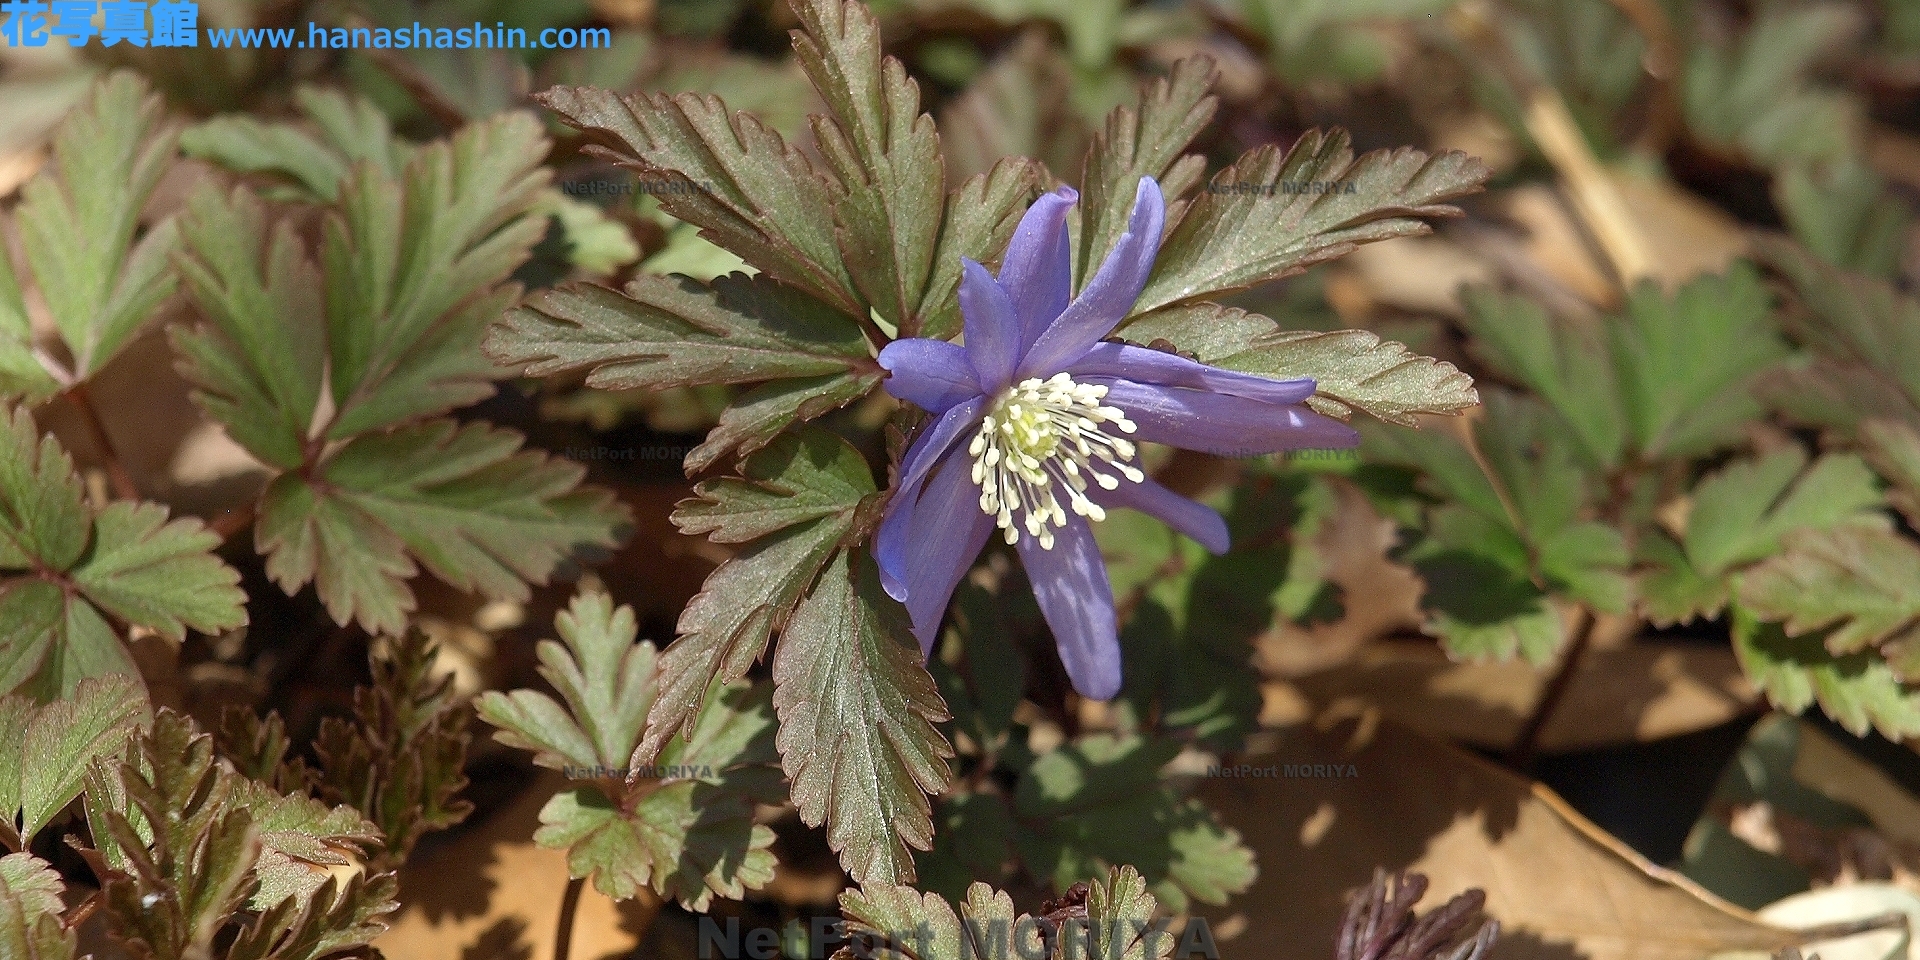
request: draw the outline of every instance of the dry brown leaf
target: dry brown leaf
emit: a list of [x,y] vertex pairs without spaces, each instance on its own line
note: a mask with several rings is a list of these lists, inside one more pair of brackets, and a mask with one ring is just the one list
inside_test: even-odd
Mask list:
[[1347,257],[1344,266],[1356,272],[1376,301],[1408,311],[1458,317],[1465,313],[1459,294],[1460,286],[1486,284],[1495,280],[1494,265],[1444,237],[1403,237],[1361,247]]
[[1412,570],[1387,558],[1398,537],[1397,524],[1380,516],[1357,488],[1345,483],[1334,484],[1338,505],[1316,535],[1315,544],[1326,564],[1325,578],[1343,590],[1347,615],[1338,621],[1305,628],[1288,622],[1256,639],[1256,666],[1269,676],[1293,677],[1348,662],[1365,644],[1400,629],[1415,630],[1424,619],[1417,604],[1424,585]]
[[[1753,708],[1757,698],[1729,648],[1640,642],[1615,649],[1594,649],[1583,659],[1561,705],[1542,732],[1539,752],[1559,753],[1661,739],[1717,726]],[[1548,672],[1518,660],[1503,662],[1453,662],[1431,641],[1396,640],[1374,645],[1361,652],[1354,662],[1295,680],[1293,684],[1327,716],[1352,716],[1376,706],[1392,719],[1429,735],[1499,751],[1511,746],[1547,682]]]
[[1222,960],[1259,960],[1273,956],[1276,943],[1308,956],[1331,948],[1346,891],[1365,885],[1376,867],[1417,869],[1433,881],[1424,903],[1429,908],[1473,886],[1486,890],[1488,912],[1504,925],[1494,957],[1504,960],[1695,960],[1724,949],[1778,949],[1791,936],[1720,900],[1676,874],[1653,865],[1577,813],[1551,791],[1470,755],[1373,716],[1323,732],[1307,726],[1276,732],[1270,751],[1246,762],[1264,765],[1313,764],[1351,766],[1354,776],[1311,778],[1205,780],[1200,793],[1257,850],[1263,870],[1254,888],[1235,902],[1259,936],[1222,945]]

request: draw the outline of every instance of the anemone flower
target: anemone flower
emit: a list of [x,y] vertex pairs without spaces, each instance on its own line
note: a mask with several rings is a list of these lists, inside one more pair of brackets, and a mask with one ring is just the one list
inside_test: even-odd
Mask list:
[[1275,380],[1216,368],[1154,349],[1103,340],[1129,313],[1149,277],[1163,232],[1165,203],[1157,182],[1141,178],[1127,229],[1076,299],[1072,294],[1067,215],[1079,196],[1063,186],[1037,199],[1017,227],[997,279],[978,263],[965,259],[959,293],[965,344],[913,337],[891,342],[879,354],[888,393],[935,416],[905,454],[896,490],[877,534],[874,549],[887,593],[905,604],[924,653],[930,653],[951,594],[996,527],[1018,551],[1073,685],[1085,697],[1108,700],[1121,689],[1121,663],[1112,590],[1091,526],[1117,507],[1144,511],[1219,554],[1230,545],[1226,523],[1216,511],[1174,493],[1142,473],[1136,443],[1146,441],[1222,455],[1245,456],[1289,449],[1349,447],[1359,442],[1355,431],[1302,405],[1316,390],[1313,379]]

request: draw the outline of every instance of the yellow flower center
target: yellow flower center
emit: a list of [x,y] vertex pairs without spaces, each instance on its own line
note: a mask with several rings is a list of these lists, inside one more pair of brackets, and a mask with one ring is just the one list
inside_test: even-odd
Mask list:
[[1107,424],[1128,435],[1137,429],[1120,409],[1100,404],[1108,391],[1106,386],[1076,383],[1065,371],[1047,379],[1031,378],[1014,385],[993,402],[968,450],[973,459],[972,479],[981,489],[980,508],[995,519],[1008,544],[1016,544],[1023,529],[1047,550],[1054,545],[1053,528],[1065,526],[1067,517],[1057,494],[1063,491],[1074,513],[1099,522],[1106,512],[1086,496],[1089,480],[1107,490],[1116,489],[1122,480],[1138,483],[1145,477],[1132,463],[1138,450],[1131,441],[1105,432]]

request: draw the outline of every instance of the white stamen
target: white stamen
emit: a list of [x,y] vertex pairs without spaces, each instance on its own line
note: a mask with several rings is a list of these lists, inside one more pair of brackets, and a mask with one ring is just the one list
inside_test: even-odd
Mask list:
[[1066,526],[1068,512],[1057,495],[1063,490],[1073,513],[1097,521],[1105,520],[1106,511],[1086,496],[1089,477],[1104,490],[1116,490],[1120,482],[1108,470],[1134,483],[1143,482],[1144,474],[1131,463],[1138,451],[1135,443],[1107,433],[1107,424],[1128,435],[1138,428],[1119,408],[1100,405],[1108,390],[1105,386],[1077,383],[1064,371],[1044,380],[1034,377],[1013,386],[998,398],[967,449],[973,458],[972,479],[981,489],[980,508],[995,519],[1008,544],[1016,543],[1023,532],[1037,540],[1043,549],[1051,549],[1055,541],[1053,528]]

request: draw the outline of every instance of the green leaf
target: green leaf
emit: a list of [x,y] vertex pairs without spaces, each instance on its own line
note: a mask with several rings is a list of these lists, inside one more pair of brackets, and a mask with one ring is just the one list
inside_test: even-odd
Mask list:
[[1792,243],[1770,237],[1756,240],[1756,251],[1766,263],[1783,272],[1809,312],[1795,323],[1795,332],[1816,354],[1811,362],[1768,384],[1763,391],[1767,398],[1800,419],[1821,425],[1851,428],[1870,415],[1920,424],[1920,302],[1901,294],[1891,283],[1832,267]]
[[[1141,934],[1148,929],[1159,904],[1144,878],[1130,866],[1109,870],[1104,879],[1089,884],[1087,900],[1088,955],[1129,960],[1158,960],[1170,956],[1175,946],[1172,935],[1164,933]],[[1208,903],[1224,903],[1227,893],[1242,892],[1247,884],[1242,884],[1236,889],[1218,891],[1218,898],[1204,896],[1198,897]],[[1245,856],[1244,847],[1235,851],[1221,850],[1230,859],[1236,852]],[[1245,858],[1249,884],[1251,880],[1251,856]],[[1176,847],[1181,844],[1176,835]],[[1125,938],[1115,943],[1114,938]]]
[[[937,249],[925,293],[915,314],[918,322],[917,335],[943,339],[955,336],[964,326],[957,297],[964,257],[983,263],[998,263],[1046,173],[1043,167],[1028,158],[1015,156],[998,160],[988,172],[970,178],[948,196]],[[902,335],[916,335],[913,327],[904,327]]]
[[1688,58],[1678,85],[1686,120],[1694,135],[1709,143],[1741,150],[1764,166],[1775,167],[1798,161],[1829,159],[1849,149],[1863,118],[1862,105],[1835,91],[1813,85],[1808,79],[1819,62],[1842,49],[1859,26],[1856,11],[1834,5],[1800,8],[1775,7],[1762,14],[1729,45],[1697,44]]
[[1793,165],[1779,172],[1772,193],[1794,237],[1820,258],[1835,265],[1880,278],[1894,277],[1915,212],[1904,199],[1888,190],[1878,172],[1851,155],[1824,165]]
[[1621,384],[1601,331],[1556,320],[1532,298],[1502,294],[1490,288],[1474,288],[1465,292],[1465,322],[1475,353],[1500,372],[1521,383],[1547,401],[1571,427],[1589,463],[1606,469],[1617,465],[1629,438]]
[[81,677],[136,672],[107,617],[150,629],[178,643],[188,628],[213,633],[246,624],[247,618],[238,574],[211,553],[220,543],[196,518],[168,522],[165,507],[116,501],[94,516],[82,501],[82,488],[69,457],[52,436],[41,437],[25,409],[0,409],[0,615],[0,690],[11,691],[37,675],[36,689],[48,698],[69,695]]
[[910,849],[928,850],[933,839],[928,795],[949,788],[953,777],[945,760],[954,752],[934,724],[950,718],[909,631],[903,609],[880,591],[877,572],[864,550],[853,556],[838,551],[813,590],[795,610],[774,658],[775,706],[781,721],[778,743],[800,817],[811,827],[827,822],[829,846],[840,854],[843,867],[859,881],[898,882],[914,879]]
[[1134,864],[1170,908],[1184,913],[1192,899],[1216,904],[1250,887],[1257,873],[1252,852],[1241,843],[1237,832],[1224,826],[1199,801],[1179,799],[1161,779],[1160,771],[1180,751],[1177,741],[1094,734],[1041,756],[1023,773],[1015,793],[1014,809],[1024,828],[1018,835],[1017,848],[1030,871],[1063,889],[1080,878],[1097,875],[1120,863]]
[[513,747],[534,752],[536,764],[551,768],[622,768],[639,743],[647,711],[653,699],[654,646],[648,642],[634,643],[638,625],[631,607],[616,608],[604,593],[581,593],[555,620],[562,642],[542,640],[537,648],[541,674],[561,694],[564,705],[537,691],[486,692],[475,703],[480,717],[500,729],[494,739]]
[[[1219,101],[1209,93],[1217,74],[1212,59],[1192,56],[1174,63],[1170,73],[1141,87],[1135,102],[1118,106],[1108,115],[1104,129],[1095,135],[1082,171],[1080,203],[1081,223],[1075,260],[1075,290],[1083,286],[1125,232],[1141,177],[1155,177],[1169,205],[1168,225],[1178,221],[1185,196],[1200,182],[1206,167],[1205,157],[1181,154],[1214,117]],[[1137,305],[1135,313],[1147,312]]]
[[587,370],[587,385],[604,389],[663,388],[834,374],[875,367],[860,331],[838,312],[801,292],[760,277],[730,276],[707,286],[688,279],[643,275],[627,286],[625,294],[590,285],[568,285],[535,295],[527,304],[510,312],[488,340],[487,350],[499,362],[523,368],[529,377]]
[[1428,615],[1425,631],[1440,637],[1450,654],[1465,659],[1509,659],[1517,654],[1538,665],[1550,662],[1566,637],[1557,603],[1529,577],[1525,546],[1510,532],[1479,515],[1453,508],[1434,513],[1431,536],[1409,551],[1406,558],[1426,584],[1420,603]]
[[1734,649],[1748,678],[1779,708],[1796,715],[1817,701],[1828,716],[1859,737],[1874,728],[1889,738],[1899,739],[1920,733],[1920,692],[1902,684],[1884,659],[1874,650],[1837,655],[1828,650],[1820,631],[1790,638],[1779,625],[1766,623],[1737,604],[1733,607]]
[[802,152],[749,113],[730,113],[720,98],[689,93],[619,95],[609,90],[558,86],[535,97],[571,125],[615,146],[611,151],[597,144],[588,148],[681,188],[660,193],[660,206],[673,217],[699,226],[708,239],[776,279],[798,287],[849,316],[866,316],[867,309],[840,254],[833,220],[821,213],[834,209],[846,188],[815,167]]
[[[845,441],[825,432],[808,430],[782,436],[745,462],[742,480],[707,481],[695,487],[696,499],[684,502],[673,519],[685,530],[712,531],[726,536],[766,530],[711,574],[678,619],[678,638],[660,657],[661,691],[649,714],[643,751],[655,753],[668,737],[691,728],[714,680],[729,684],[743,677],[764,650],[771,633],[783,627],[838,544],[852,531],[856,512],[875,494],[870,469]],[[814,517],[783,529],[772,525],[779,517],[806,515]],[[739,524],[722,518],[738,509],[747,515]],[[797,498],[792,509],[780,504],[781,497]]]
[[959,899],[975,877],[984,877],[994,882],[1004,882],[1013,861],[1012,842],[1015,829],[1013,817],[1005,799],[995,794],[975,792],[955,792],[938,799],[934,812],[935,830],[932,850],[915,855],[918,886],[946,897]]
[[1388,423],[1417,426],[1416,413],[1455,414],[1479,403],[1471,378],[1447,362],[1415,354],[1397,342],[1385,341],[1364,330],[1344,330],[1335,332],[1279,331],[1259,337],[1251,348],[1220,359],[1222,367],[1279,379],[1310,377],[1316,380],[1316,395],[1307,402],[1318,411],[1347,420],[1356,408]]
[[22,244],[35,282],[74,361],[73,377],[83,379],[98,371],[119,352],[175,288],[167,258],[176,236],[172,220],[161,220],[139,235],[141,210],[173,160],[177,135],[165,120],[164,101],[133,73],[114,72],[96,83],[57,131],[50,171],[25,185],[18,214]]
[[422,566],[449,585],[503,599],[525,600],[529,583],[544,583],[574,550],[615,545],[628,513],[605,492],[578,489],[584,469],[537,452],[522,452],[520,435],[486,426],[439,420],[353,439],[320,464],[312,481],[292,472],[274,479],[263,497],[256,542],[268,554],[267,573],[289,593],[315,581],[321,599],[337,622],[357,621],[371,632],[399,632],[415,604],[407,582]]
[[535,752],[537,764],[566,769],[570,777],[597,783],[561,792],[544,805],[536,843],[567,851],[571,876],[593,879],[596,889],[615,899],[632,899],[643,887],[704,912],[714,894],[736,900],[772,880],[771,829],[753,822],[754,801],[778,799],[767,766],[775,757],[769,687],[723,686],[711,690],[688,738],[675,737],[655,754],[637,750],[646,714],[657,695],[654,647],[634,642],[638,627],[631,607],[614,608],[605,594],[582,594],[555,621],[563,641],[540,643],[541,672],[561,694],[565,707],[537,691],[488,692],[477,703],[480,716],[501,729],[495,735],[503,744]]
[[18,395],[30,404],[39,403],[59,392],[60,386],[36,352],[34,332],[12,261],[10,253],[0,253],[0,396]]
[[1635,446],[1647,457],[1699,456],[1738,442],[1742,427],[1763,412],[1750,391],[1756,376],[1786,355],[1774,328],[1771,299],[1752,266],[1740,262],[1723,275],[1699,277],[1668,296],[1650,281],[1632,290],[1624,322],[1608,324],[1624,413]]
[[294,101],[315,131],[311,134],[292,124],[263,122],[247,114],[222,115],[182,131],[180,142],[183,152],[238,172],[275,174],[297,187],[285,191],[310,202],[333,203],[355,162],[368,161],[390,176],[399,176],[410,152],[405,144],[394,137],[387,115],[370,101],[325,88],[303,86],[294,91]]
[[792,35],[797,58],[830,109],[831,119],[815,118],[811,125],[816,146],[846,191],[831,208],[839,249],[856,288],[875,311],[909,335],[921,325],[916,314],[933,270],[932,261],[940,231],[945,179],[934,120],[921,112],[918,86],[897,59],[881,56],[880,26],[865,4],[849,0],[799,0],[792,7],[803,28]]
[[1911,524],[1920,529],[1920,427],[1887,420],[1870,420],[1860,425],[1860,438],[1865,447],[1864,454],[1880,475],[1892,485],[1886,495],[1889,502],[1903,513]]
[[64,883],[51,865],[27,853],[13,853],[0,858],[0,955],[21,960],[70,960],[78,951],[78,928],[67,928],[62,921]]
[[515,287],[499,287],[547,230],[544,218],[525,216],[547,184],[548,174],[540,165],[550,147],[537,120],[525,113],[510,113],[466,128],[452,138],[418,150],[398,181],[372,164],[361,164],[342,188],[338,214],[328,217],[323,248],[332,400],[337,412],[325,435],[335,440],[470,404],[492,394],[491,381],[502,374],[479,351],[487,329],[518,296]]
[[291,220],[269,225],[266,206],[242,188],[226,196],[208,187],[192,196],[182,224],[183,251],[177,262],[189,294],[207,322],[196,327],[175,326],[168,329],[184,375],[198,387],[193,398],[237,442],[268,464],[291,471],[303,465],[325,378],[328,334],[321,278]]
[[863,398],[881,382],[882,376],[876,369],[855,374],[841,373],[763,383],[736,396],[703,442],[687,454],[683,465],[689,475],[701,472],[730,452],[741,457],[759,450],[794,424],[811,420]]
[[1269,317],[1236,308],[1209,303],[1194,303],[1165,308],[1124,321],[1118,332],[1126,339],[1139,345],[1148,345],[1162,341],[1204,363],[1213,364],[1235,355],[1251,350],[1269,336],[1283,334],[1281,326]]
[[1458,215],[1446,202],[1477,191],[1490,173],[1479,161],[1455,150],[1432,156],[1410,148],[1369,153],[1355,161],[1346,132],[1309,132],[1286,154],[1271,145],[1257,148],[1214,177],[1165,237],[1152,276],[1132,312],[1141,313],[1297,274],[1314,264],[1344,255],[1360,244],[1431,231],[1420,218]]
[[1805,454],[1797,447],[1788,447],[1760,459],[1739,461],[1707,477],[1695,488],[1684,539],[1689,560],[1695,569],[1706,575],[1717,575],[1776,553],[1787,533],[1800,528],[1827,528],[1843,524],[1885,524],[1873,509],[1882,502],[1872,474],[1861,457],[1845,454],[1826,455],[1808,466]]
[[1764,620],[1779,621],[1790,638],[1816,631],[1825,631],[1824,645],[1836,655],[1850,654],[1896,640],[1920,641],[1915,618],[1920,618],[1920,548],[1895,532],[1875,527],[1848,526],[1831,529],[1799,531],[1787,539],[1781,549],[1740,576],[1740,605]]
[[222,540],[197,519],[167,520],[167,509],[152,503],[113,502],[95,518],[91,555],[70,571],[72,581],[93,605],[118,619],[147,628],[176,642],[184,641],[187,628],[210,634],[241,627],[248,622],[239,573],[213,555]]
[[344,804],[331,807],[303,794],[283,795],[259,782],[235,777],[229,801],[248,811],[262,846],[252,869],[258,882],[248,902],[249,910],[264,911],[290,898],[304,902],[318,893],[327,876],[317,868],[346,865],[353,862],[338,849],[350,849],[357,853],[380,842],[379,830],[356,810]]
[[372,943],[389,928],[386,915],[399,910],[397,876],[390,873],[356,874],[343,883],[329,876],[310,897],[285,899],[244,926],[225,955],[228,960],[317,960]]
[[124,750],[128,736],[147,723],[150,715],[145,695],[138,681],[120,675],[80,680],[71,696],[36,708],[28,700],[15,696],[0,698],[0,815],[10,827],[18,823],[20,836],[29,841],[80,793],[84,773],[94,758],[116,756]]
[[673,782],[648,795],[632,813],[624,813],[596,788],[582,788],[557,794],[541,811],[542,828],[534,834],[537,843],[552,848],[567,848],[570,873],[576,877],[593,876],[595,888],[612,899],[630,899],[647,886],[693,910],[705,912],[714,893],[735,900],[771,881],[773,876],[772,829],[752,822],[752,806],[738,796],[724,795],[705,782]]
[[1049,947],[1040,918],[1017,912],[1009,896],[982,883],[970,884],[958,912],[939,895],[878,881],[840,893],[839,901],[848,937],[860,939],[834,953],[834,960],[849,960],[860,955],[882,960],[1005,960],[1009,957],[1048,957]]

